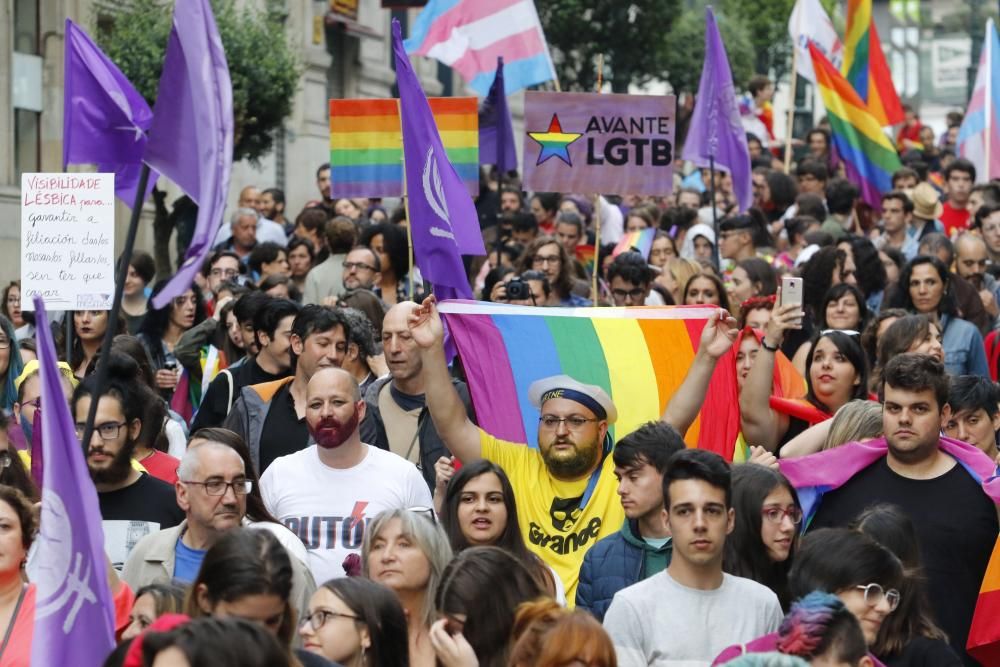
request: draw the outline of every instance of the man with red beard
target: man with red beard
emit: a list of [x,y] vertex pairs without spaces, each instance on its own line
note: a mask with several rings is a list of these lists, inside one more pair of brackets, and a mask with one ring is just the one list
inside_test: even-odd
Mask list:
[[430,492],[418,469],[400,456],[362,442],[359,427],[367,409],[355,379],[346,370],[324,367],[313,374],[307,386],[305,419],[314,444],[301,451],[276,459],[261,477],[261,490],[267,510],[298,535],[308,550],[310,570],[317,582],[345,576],[343,564],[347,556],[360,553],[367,521],[387,509],[432,507]]

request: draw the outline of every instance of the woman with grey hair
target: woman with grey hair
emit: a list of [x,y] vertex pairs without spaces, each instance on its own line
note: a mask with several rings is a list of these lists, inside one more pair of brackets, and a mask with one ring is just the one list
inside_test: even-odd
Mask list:
[[362,554],[363,567],[365,576],[392,589],[399,598],[407,617],[410,663],[412,667],[433,667],[436,663],[436,656],[429,637],[429,629],[436,616],[434,594],[440,582],[445,568],[451,560],[452,552],[447,535],[439,524],[431,508],[410,508],[382,512],[367,526]]

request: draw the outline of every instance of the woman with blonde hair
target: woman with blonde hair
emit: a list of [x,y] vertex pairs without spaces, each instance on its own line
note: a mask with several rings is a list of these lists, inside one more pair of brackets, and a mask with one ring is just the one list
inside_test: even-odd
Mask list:
[[679,257],[673,257],[668,259],[660,275],[654,280],[666,289],[672,296],[675,304],[683,304],[683,289],[691,278],[701,272],[701,267],[696,261]]
[[436,617],[435,593],[441,581],[445,569],[452,557],[452,550],[447,536],[430,508],[412,508],[386,511],[381,513],[367,526],[362,551],[363,574],[368,578],[393,590],[399,598],[407,617],[410,664],[414,667],[434,667],[436,657],[429,635],[430,628]]
[[850,401],[839,409],[831,421],[829,431],[822,445],[821,450],[828,450],[849,442],[865,441],[883,436],[882,411],[882,404],[873,401],[856,399]]

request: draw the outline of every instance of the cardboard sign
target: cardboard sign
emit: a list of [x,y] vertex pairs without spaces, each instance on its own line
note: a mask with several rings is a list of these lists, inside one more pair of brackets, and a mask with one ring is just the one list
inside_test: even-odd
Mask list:
[[672,164],[675,157],[675,98],[671,96],[533,92],[528,91],[525,98],[524,173],[524,190],[586,194],[598,193],[663,195],[672,192]]
[[44,298],[47,308],[53,310],[110,310],[115,287],[114,222],[115,204],[114,173],[79,174],[51,173],[27,173],[22,175],[21,194],[21,271],[22,309],[33,310],[32,297],[37,294]]

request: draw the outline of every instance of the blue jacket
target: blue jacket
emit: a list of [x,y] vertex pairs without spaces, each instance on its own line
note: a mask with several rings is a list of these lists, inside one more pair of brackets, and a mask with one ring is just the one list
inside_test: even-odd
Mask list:
[[978,375],[989,378],[989,369],[982,336],[976,326],[960,318],[944,315],[941,319],[944,328],[942,344],[945,357],[944,365],[947,372],[953,375]]
[[647,553],[656,553],[665,556],[668,565],[673,548],[670,540],[657,550],[639,537],[638,521],[627,519],[619,531],[597,542],[586,554],[581,568],[579,582],[576,594],[576,608],[591,612],[601,623],[614,596],[617,592],[646,578],[645,566]]

